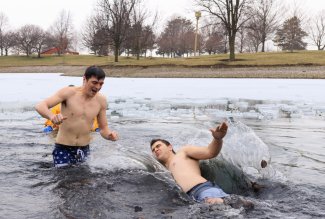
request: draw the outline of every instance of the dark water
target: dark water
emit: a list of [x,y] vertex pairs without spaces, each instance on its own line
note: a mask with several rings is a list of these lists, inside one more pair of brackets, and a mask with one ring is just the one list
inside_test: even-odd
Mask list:
[[[130,101],[122,98],[110,103],[110,107],[107,113],[111,128],[118,131],[121,139],[117,142],[108,142],[101,138],[98,133],[93,133],[90,159],[85,165],[63,169],[52,168],[52,158],[51,154],[54,141],[54,134],[42,134],[42,120],[34,111],[31,104],[2,104],[0,111],[0,218],[219,218],[325,218],[325,212],[325,143],[325,120],[322,109],[297,104],[281,103],[277,104],[246,100],[194,103],[187,100],[180,104],[167,101],[153,101],[146,99],[139,101]],[[149,143],[152,138],[159,137],[168,138],[177,149],[184,144],[195,144],[205,146],[211,139],[208,129],[227,118],[230,126],[221,155],[214,159],[201,163],[203,174],[211,180],[217,183],[229,193],[235,194],[234,198],[243,197],[254,202],[254,209],[246,209],[240,206],[218,205],[211,206],[192,202],[176,185],[168,172],[151,157]],[[250,182],[256,182],[263,187],[258,191],[254,191]],[[267,168],[261,168],[260,163],[261,159],[267,160],[268,164]]]

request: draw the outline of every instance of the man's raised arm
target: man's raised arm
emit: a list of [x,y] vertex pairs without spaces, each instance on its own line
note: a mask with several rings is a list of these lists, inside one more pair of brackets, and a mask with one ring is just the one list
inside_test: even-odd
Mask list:
[[191,146],[186,146],[180,150],[184,151],[187,156],[197,160],[201,160],[210,159],[217,156],[221,150],[223,143],[223,137],[226,135],[228,127],[226,123],[224,122],[218,126],[214,129],[210,129],[210,130],[212,134],[213,138],[211,142],[207,147]]

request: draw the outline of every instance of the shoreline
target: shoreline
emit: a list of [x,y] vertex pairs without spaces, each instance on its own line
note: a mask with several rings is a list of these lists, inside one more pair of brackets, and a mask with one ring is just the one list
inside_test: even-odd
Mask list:
[[[139,66],[131,67],[112,67],[102,66],[108,77],[118,77],[141,78],[256,78],[303,79],[325,79],[325,66],[292,66],[284,67],[286,66],[264,67],[235,67],[219,68],[197,67],[176,67],[170,66],[138,67]],[[82,76],[87,66],[25,66],[23,67],[0,67],[0,73],[61,73],[65,76]]]

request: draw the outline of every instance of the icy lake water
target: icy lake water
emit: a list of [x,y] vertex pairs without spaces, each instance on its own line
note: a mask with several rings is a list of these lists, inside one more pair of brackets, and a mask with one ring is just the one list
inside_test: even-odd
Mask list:
[[[91,158],[86,165],[58,171],[52,167],[51,153],[54,141],[54,135],[42,133],[44,120],[33,109],[35,103],[52,94],[61,87],[71,84],[81,85],[82,77],[64,77],[57,74],[0,74],[0,149],[0,218],[211,218],[219,217],[250,218],[325,218],[325,212],[325,110],[325,80],[243,79],[156,79],[106,78],[102,92],[107,98],[109,105],[107,112],[110,127],[118,131],[121,138],[118,142],[106,142],[97,133],[93,133]],[[193,203],[177,187],[168,172],[151,157],[149,143],[152,138],[159,137],[170,139],[176,149],[185,144],[207,145],[210,140],[209,128],[226,119],[229,124],[229,130],[220,156],[209,161],[202,162],[201,167],[204,175],[230,193],[245,197],[253,201],[255,205],[254,209],[247,210],[223,206],[211,206]],[[257,192],[250,187],[250,181],[258,182],[264,187]],[[269,164],[267,168],[261,169],[259,161],[265,158]]]

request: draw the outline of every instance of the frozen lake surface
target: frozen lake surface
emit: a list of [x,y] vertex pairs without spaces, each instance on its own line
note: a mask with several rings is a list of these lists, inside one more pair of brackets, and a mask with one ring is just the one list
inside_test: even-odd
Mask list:
[[[170,79],[162,78],[157,80],[148,78],[107,78],[102,91],[108,98],[150,98],[155,100],[172,99],[178,98],[185,99],[189,98],[202,99],[217,99],[221,98],[265,100],[278,100],[282,101],[287,100],[294,101],[315,102],[325,102],[324,92],[325,90],[325,80],[286,79],[176,79]],[[2,90],[6,91],[6,95],[1,97],[1,101],[37,101],[51,94],[62,87],[70,84],[81,85],[83,80],[79,77],[65,77],[58,74],[0,74],[0,85]]]

